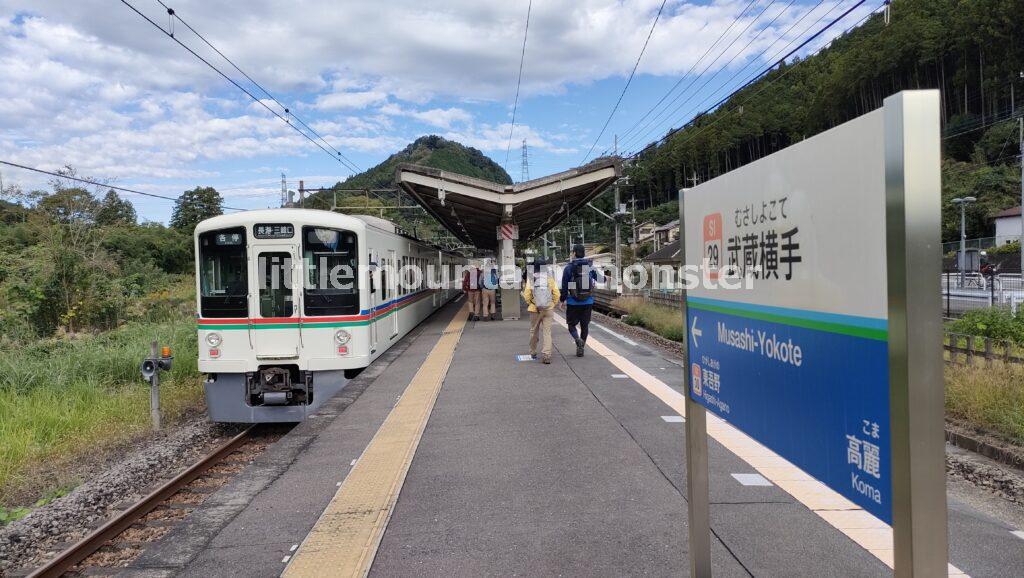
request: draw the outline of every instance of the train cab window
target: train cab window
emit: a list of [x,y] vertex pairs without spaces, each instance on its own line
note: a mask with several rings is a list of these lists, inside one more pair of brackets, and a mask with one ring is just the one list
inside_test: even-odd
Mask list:
[[293,313],[293,293],[291,284],[292,264],[292,258],[290,253],[282,252],[268,252],[259,254],[257,271],[264,277],[260,280],[259,295],[260,316],[264,318],[291,317]]
[[303,256],[307,277],[304,289],[304,314],[310,316],[346,315],[359,313],[358,255],[357,236],[352,232],[316,227],[303,227]]
[[200,288],[200,313],[203,318],[229,318],[248,317],[248,296],[246,234],[244,228],[234,228],[203,233],[199,236]]

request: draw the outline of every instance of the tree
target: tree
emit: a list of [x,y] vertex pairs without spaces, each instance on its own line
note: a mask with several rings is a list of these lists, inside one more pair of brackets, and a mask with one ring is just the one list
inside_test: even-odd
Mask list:
[[114,190],[109,190],[103,199],[96,214],[96,223],[101,226],[120,225],[131,225],[136,224],[137,218],[136,212],[132,204],[128,201],[120,198]]
[[100,203],[89,191],[74,186],[73,188],[58,188],[55,192],[44,197],[38,202],[38,208],[47,214],[54,222],[65,225],[91,225],[95,223],[97,214],[100,208]]
[[212,187],[197,187],[192,190],[186,191],[177,199],[170,223],[171,227],[191,234],[197,224],[203,220],[223,214],[222,206],[223,200],[220,194]]

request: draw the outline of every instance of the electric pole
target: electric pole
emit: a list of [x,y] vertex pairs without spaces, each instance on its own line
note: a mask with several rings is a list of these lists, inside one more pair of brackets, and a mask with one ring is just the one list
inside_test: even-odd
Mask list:
[[[620,204],[620,195],[619,180],[616,179],[614,187],[614,204],[613,208],[614,226],[614,253],[615,275],[615,289],[617,293],[621,293],[621,287],[620,283],[622,266],[621,257],[621,222],[622,218]],[[617,133],[614,139],[614,155],[618,157],[617,138]]]
[[1024,279],[1024,116],[1019,118],[1019,145],[1021,168],[1021,234],[1019,242],[1020,248],[1020,255],[1022,279]]

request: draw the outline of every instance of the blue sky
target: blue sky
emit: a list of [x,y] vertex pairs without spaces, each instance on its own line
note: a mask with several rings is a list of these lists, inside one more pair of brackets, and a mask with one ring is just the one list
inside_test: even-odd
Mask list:
[[[282,171],[291,187],[332,185],[352,172],[309,143],[119,1],[0,0],[0,123],[0,159],[52,170],[67,164],[88,175],[126,187],[171,196],[198,185],[217,186],[230,206],[249,208],[277,206]],[[488,2],[474,0],[359,2],[250,0],[240,12],[238,2],[183,0],[168,5],[362,170],[375,165],[419,136],[434,133],[480,149],[501,165],[505,161],[528,0]],[[721,0],[694,2],[668,0],[631,87],[591,157],[611,148],[614,134],[624,135],[622,152],[632,152],[682,123],[857,2],[853,0]],[[520,143],[526,138],[532,179],[581,164],[619,96],[661,4],[660,0],[535,0],[532,10],[520,98],[507,169],[514,179],[520,179]],[[252,91],[258,90],[177,22],[174,35]],[[143,219],[167,221],[171,202],[128,196]],[[878,5],[866,3],[804,51],[815,50]],[[27,189],[46,185],[46,178],[4,168],[3,181]],[[169,18],[155,0],[128,0],[166,30]],[[642,124],[636,122],[668,92],[668,99]]]

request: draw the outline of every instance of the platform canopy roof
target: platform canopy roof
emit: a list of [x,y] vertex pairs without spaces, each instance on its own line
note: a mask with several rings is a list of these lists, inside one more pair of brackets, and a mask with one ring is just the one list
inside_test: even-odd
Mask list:
[[595,198],[621,175],[621,161],[616,157],[604,157],[580,167],[545,177],[511,185],[506,185],[427,167],[406,164],[397,168],[396,180],[399,187],[410,195],[457,238],[480,249],[493,249],[497,247],[497,229],[501,224],[510,223],[518,225],[520,243],[535,239],[560,223],[570,214]]

